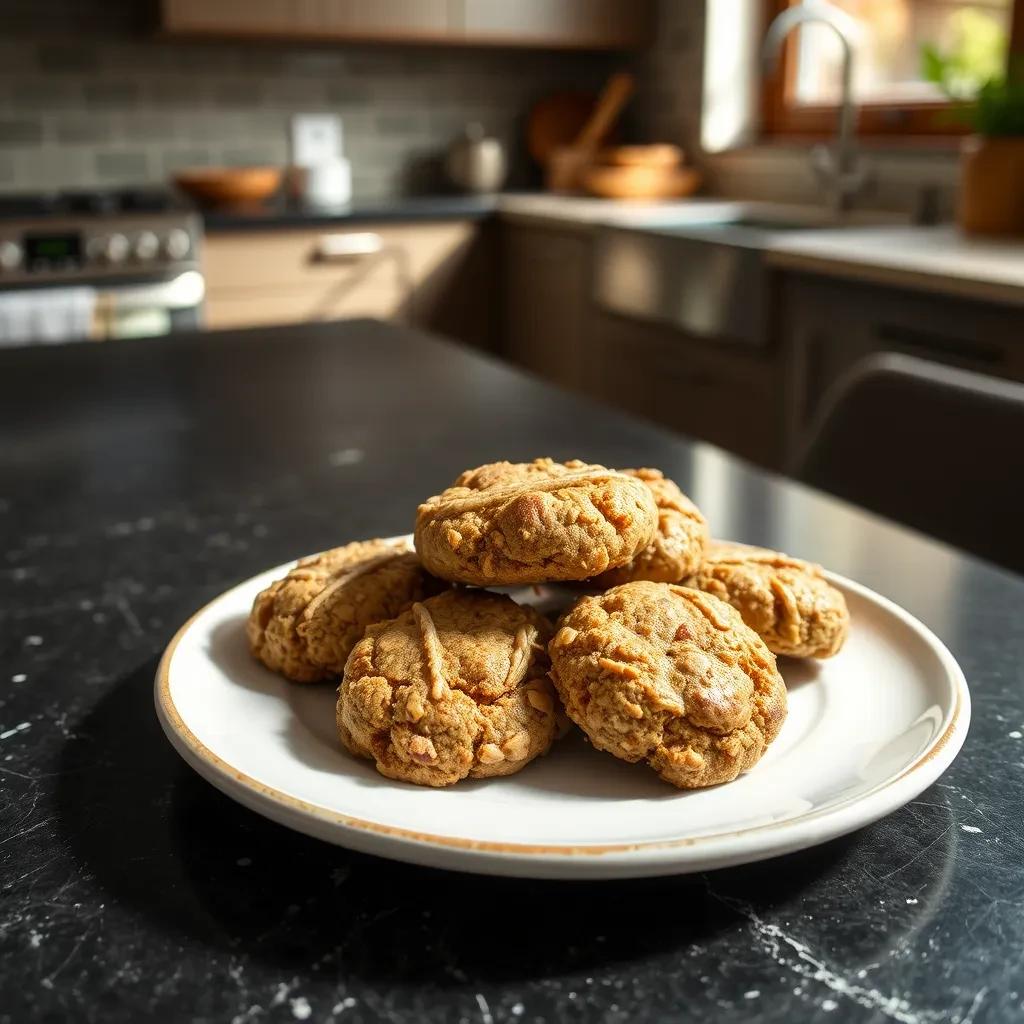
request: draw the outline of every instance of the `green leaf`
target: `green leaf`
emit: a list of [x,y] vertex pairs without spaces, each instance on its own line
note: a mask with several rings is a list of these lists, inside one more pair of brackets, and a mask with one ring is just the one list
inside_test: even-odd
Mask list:
[[922,77],[927,81],[943,86],[945,82],[947,71],[947,60],[938,51],[934,45],[925,43],[921,47],[921,69]]

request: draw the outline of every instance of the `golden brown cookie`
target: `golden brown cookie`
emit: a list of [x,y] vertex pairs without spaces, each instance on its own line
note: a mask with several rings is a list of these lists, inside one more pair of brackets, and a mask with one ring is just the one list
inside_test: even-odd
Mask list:
[[552,630],[546,619],[530,607],[518,605],[508,597],[476,591],[450,590],[416,605],[392,621],[371,626],[351,653],[339,692],[337,723],[342,742],[353,754],[374,760],[381,774],[394,779],[435,787],[447,786],[469,776],[474,778],[512,774],[548,750],[560,727],[560,709],[547,673],[549,667],[546,646]]
[[462,473],[453,486],[419,506],[415,535],[416,549],[428,570],[444,579],[481,586],[511,585],[585,579],[626,563],[653,541],[659,520],[651,489],[638,479],[599,466],[573,461],[562,464],[539,458],[530,464],[495,463]]
[[845,639],[849,622],[848,610],[842,593],[828,583],[820,566],[767,549],[712,541],[707,550],[704,562],[690,584],[729,603],[739,611],[747,624],[763,638],[769,649],[778,654],[799,657],[826,658],[838,653]]
[[552,661],[551,676],[568,713],[597,747],[629,762],[645,760],[662,778],[680,788],[699,788],[730,781],[755,764],[778,733],[786,715],[786,689],[773,655],[730,605],[697,590],[639,580],[581,600],[563,617],[549,648]]
[[709,535],[708,523],[695,504],[681,492],[677,485],[656,469],[642,468],[621,471],[643,481],[652,491],[657,506],[659,519],[658,530],[654,540],[627,564],[607,571],[589,582],[595,587],[605,589],[635,580],[649,580],[658,582],[677,583],[699,570]]
[[302,559],[284,578],[276,581],[256,596],[246,628],[252,653],[269,668],[296,682],[317,681],[342,674],[348,654],[369,624],[394,617],[420,599],[446,586],[428,575],[406,542],[374,540],[353,543]]

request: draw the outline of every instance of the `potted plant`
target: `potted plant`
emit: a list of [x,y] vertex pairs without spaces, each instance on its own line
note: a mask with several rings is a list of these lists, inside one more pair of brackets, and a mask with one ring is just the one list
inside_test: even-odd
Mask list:
[[965,119],[974,131],[963,142],[958,210],[958,222],[965,232],[991,234],[1024,234],[1024,60],[1020,55],[1005,61],[1006,41],[980,23],[968,25],[957,52],[942,54],[934,47],[926,46],[923,51],[924,77],[938,84],[951,99],[958,101],[957,114]]

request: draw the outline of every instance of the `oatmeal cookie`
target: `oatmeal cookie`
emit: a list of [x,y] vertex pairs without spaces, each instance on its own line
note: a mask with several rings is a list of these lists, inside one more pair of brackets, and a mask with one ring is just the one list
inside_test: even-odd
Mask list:
[[451,590],[417,604],[391,621],[371,626],[351,652],[339,693],[336,722],[342,742],[353,754],[374,760],[378,771],[389,778],[435,787],[447,786],[469,776],[475,778],[512,774],[549,748],[564,722],[547,672],[549,667],[546,645],[552,630],[546,619],[530,607],[518,605],[508,597],[476,591]]
[[269,668],[296,682],[312,682],[340,675],[350,651],[369,624],[391,618],[408,608],[413,602],[438,591],[446,585],[428,576],[406,542],[372,540],[353,543],[302,559],[284,578],[276,581],[256,596],[246,627],[252,653]]
[[708,523],[695,504],[681,492],[677,485],[655,468],[625,469],[623,473],[641,479],[652,491],[658,510],[658,530],[654,540],[627,564],[607,571],[589,582],[595,587],[605,589],[635,580],[649,580],[658,582],[677,583],[699,570],[709,535]]
[[843,594],[825,580],[820,566],[767,549],[712,541],[707,550],[702,566],[690,583],[694,586],[728,602],[739,611],[747,625],[760,635],[770,649],[777,654],[798,657],[828,658],[838,653],[845,639],[850,617]]
[[629,762],[646,761],[664,780],[689,790],[730,781],[755,764],[778,733],[786,715],[786,689],[771,652],[731,606],[697,589],[639,580],[581,600],[563,617],[549,648],[552,661],[551,676],[568,713],[597,747]]
[[585,579],[628,562],[654,539],[659,517],[651,489],[640,480],[599,466],[573,461],[561,464],[546,458],[523,464],[495,463],[464,472],[451,487],[419,506],[415,534],[416,549],[428,570],[446,580],[482,586],[511,585]]

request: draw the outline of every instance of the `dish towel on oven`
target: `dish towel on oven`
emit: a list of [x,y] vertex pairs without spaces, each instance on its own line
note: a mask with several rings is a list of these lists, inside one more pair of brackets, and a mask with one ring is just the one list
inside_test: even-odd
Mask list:
[[89,339],[92,334],[96,302],[96,290],[86,287],[60,287],[4,292],[0,292],[0,347],[34,344],[46,344]]

